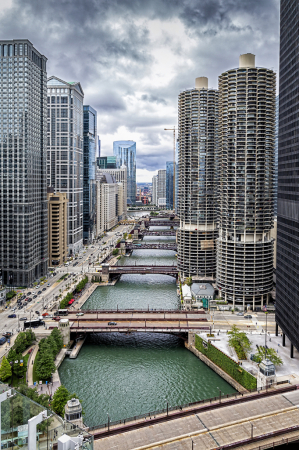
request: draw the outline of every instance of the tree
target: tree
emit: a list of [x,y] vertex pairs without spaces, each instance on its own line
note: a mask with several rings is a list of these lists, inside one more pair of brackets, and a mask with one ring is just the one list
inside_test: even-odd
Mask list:
[[41,352],[41,354],[37,360],[36,363],[36,373],[40,380],[46,380],[50,378],[52,373],[56,371],[56,367],[54,363],[54,358],[52,353],[47,351],[48,352]]
[[64,408],[67,402],[70,398],[70,394],[68,390],[62,384],[55,392],[53,396],[53,401],[52,399],[51,406],[52,408],[55,413],[62,417],[64,417],[65,408],[64,410]]
[[192,277],[187,277],[185,281],[185,284],[190,287],[192,286]]
[[12,373],[11,367],[5,356],[3,356],[2,361],[0,368],[0,378],[3,382],[4,381],[11,377]]
[[229,338],[228,344],[235,349],[238,355],[239,358],[244,351],[245,359],[251,350],[251,343],[248,338],[245,332],[241,332],[239,328],[238,329],[236,325],[233,325],[231,331],[228,332]]
[[63,347],[63,338],[61,332],[58,328],[54,328],[51,333],[51,335],[54,339],[56,343],[58,349],[58,353]]
[[[270,360],[275,366],[279,366],[283,365],[283,362],[281,358],[280,358],[274,348],[267,348],[266,353],[266,359]],[[254,359],[257,363],[261,363],[262,360],[265,359],[265,351],[264,347],[258,347],[258,350],[256,354],[255,352]]]

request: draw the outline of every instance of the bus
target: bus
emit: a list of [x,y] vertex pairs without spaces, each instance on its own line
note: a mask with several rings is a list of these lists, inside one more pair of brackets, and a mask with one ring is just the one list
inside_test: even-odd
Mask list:
[[38,318],[39,319],[33,319],[24,322],[24,329],[30,328],[34,328],[45,324],[45,323],[42,319]]
[[68,309],[60,309],[53,314],[56,316],[64,316],[68,315]]

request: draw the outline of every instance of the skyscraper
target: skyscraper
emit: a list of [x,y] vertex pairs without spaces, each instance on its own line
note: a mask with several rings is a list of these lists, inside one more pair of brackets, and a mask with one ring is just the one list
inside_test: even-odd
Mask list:
[[275,169],[274,174],[275,172],[274,181],[274,216],[277,217],[277,204],[278,184],[278,143],[279,123],[279,94],[276,98],[275,119]]
[[48,235],[46,165],[46,98],[47,94],[46,57],[40,54],[28,40],[0,41],[0,85],[1,89],[0,108],[1,112],[0,133],[0,178],[1,182],[0,195],[0,268],[2,272],[3,283],[15,286],[28,286],[38,278],[47,274],[48,260]]
[[130,204],[135,204],[136,200],[136,142],[128,140],[129,141],[117,141],[113,142],[113,153],[116,158],[117,169],[123,165],[127,166],[127,193],[128,199]]
[[174,209],[173,198],[175,182],[175,175],[174,170],[175,166],[174,162],[168,161],[166,163],[166,208],[169,209]]
[[298,326],[299,306],[299,281],[298,277],[299,269],[299,185],[298,180],[299,150],[298,146],[299,138],[298,118],[299,108],[298,88],[299,72],[298,58],[299,54],[299,37],[298,33],[299,5],[297,0],[281,0],[280,17],[280,65],[279,88],[279,118],[278,187],[277,238],[276,296],[276,321],[284,333],[291,340],[291,357],[293,353],[293,345],[299,350],[299,330]]
[[239,67],[223,72],[219,78],[219,144],[218,171],[219,236],[217,243],[217,284],[223,300],[233,301],[233,307],[237,304],[243,305],[254,304],[262,305],[268,298],[273,286],[273,249],[274,241],[270,235],[274,219],[273,215],[274,201],[273,189],[274,173],[275,98],[276,77],[274,72],[266,68],[256,67],[254,54],[240,55]]
[[160,169],[162,170],[158,170],[157,181],[157,205],[165,207],[166,205],[166,170],[164,169]]
[[84,94],[79,82],[67,82],[53,76],[48,79],[48,147],[47,170],[47,181],[49,187],[53,187],[55,191],[66,192],[68,200],[68,243],[69,251],[72,255],[76,253],[82,248],[83,242],[83,102]]
[[83,184],[83,239],[86,243],[90,242],[94,239],[96,230],[95,231],[96,209],[96,167],[97,133],[97,112],[90,106],[84,105],[83,108]]
[[178,249],[178,267],[184,277],[191,276],[202,279],[215,277],[216,269],[216,238],[218,234],[216,227],[216,207],[215,203],[216,171],[215,165],[217,146],[218,94],[217,90],[208,88],[208,79],[204,77],[196,78],[196,84],[194,89],[184,91],[179,96],[179,126],[178,149],[178,214],[180,218],[180,226],[177,233]]
[[157,198],[157,182],[158,176],[156,175],[154,175],[152,179],[152,203],[157,206],[158,205]]

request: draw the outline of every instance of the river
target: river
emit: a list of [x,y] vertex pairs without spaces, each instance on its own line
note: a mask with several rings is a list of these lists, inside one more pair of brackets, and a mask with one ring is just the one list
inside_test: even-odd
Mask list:
[[[235,392],[235,390],[185,348],[182,340],[172,335],[148,333],[133,333],[129,335],[115,333],[90,335],[76,360],[66,359],[59,368],[60,380],[71,392],[75,392],[83,402],[85,413],[84,422],[90,427],[106,422],[108,413],[111,421],[122,419],[166,407],[166,402],[173,406],[219,395],[219,388],[223,394]],[[141,309],[175,309],[179,308],[175,279],[165,275],[123,275],[116,285],[98,288],[86,303],[83,308],[116,309],[128,308]],[[172,264],[176,262],[174,252],[162,250],[135,250],[131,257],[122,257],[118,264]],[[143,241],[170,242],[174,237],[158,237],[147,236]]]

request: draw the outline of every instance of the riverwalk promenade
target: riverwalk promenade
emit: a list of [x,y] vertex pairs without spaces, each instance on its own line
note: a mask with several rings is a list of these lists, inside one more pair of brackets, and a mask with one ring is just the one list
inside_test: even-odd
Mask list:
[[299,439],[299,392],[296,386],[288,385],[274,386],[268,390],[242,395],[237,395],[225,399],[215,398],[196,407],[194,405],[180,411],[166,411],[163,415],[151,416],[128,423],[121,426],[110,424],[108,432],[108,423],[105,429],[91,431],[95,437],[94,450],[147,450],[151,449],[176,450],[194,449],[203,450],[238,448],[247,449],[256,449],[265,444],[288,439],[296,437]]

